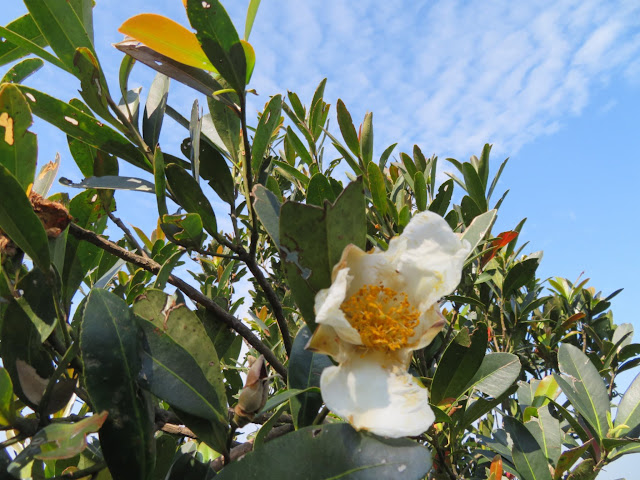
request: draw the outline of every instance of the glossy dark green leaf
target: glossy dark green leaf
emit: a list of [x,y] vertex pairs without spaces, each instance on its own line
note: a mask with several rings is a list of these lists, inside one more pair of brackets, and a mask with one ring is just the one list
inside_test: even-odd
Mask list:
[[89,294],[84,311],[80,339],[81,356],[84,367],[84,382],[86,390],[96,411],[108,410],[109,416],[99,432],[101,448],[110,471],[115,478],[132,478],[147,479],[152,475],[155,462],[154,413],[149,396],[140,390],[136,382],[141,367],[138,348],[139,337],[134,315],[122,299],[104,289],[93,289]]
[[374,205],[380,214],[380,215],[384,216],[387,210],[387,196],[386,185],[384,176],[379,167],[379,166],[372,162],[368,164],[367,168],[369,187]]
[[297,180],[304,187],[308,186],[310,179],[303,173],[299,170],[292,166],[287,163],[276,160],[273,160],[273,165],[277,168],[279,173],[281,174],[294,184]]
[[219,1],[215,0],[204,2],[193,0],[187,0],[187,11],[190,23],[196,31],[196,35],[206,55],[221,75],[239,94],[243,95],[245,86],[248,82],[247,67],[247,61],[244,50],[234,26],[228,14]]
[[284,265],[294,298],[310,328],[314,326],[314,315],[313,308],[315,293],[322,288],[327,288],[331,282],[331,271],[340,258],[345,247],[351,242],[364,250],[366,238],[365,199],[361,179],[348,185],[333,205],[327,204],[323,208],[292,202],[286,202],[282,205],[280,219],[280,239],[281,247],[285,254]]
[[627,425],[632,433],[629,435],[638,436],[640,424],[640,375],[639,373],[628,388],[618,406],[614,426]]
[[465,184],[468,192],[470,196],[478,206],[480,209],[481,213],[487,211],[487,204],[482,183],[475,168],[469,163],[465,163],[462,165]]
[[81,85],[80,93],[83,99],[86,103],[95,113],[119,127],[121,124],[115,121],[109,109],[109,92],[106,80],[95,55],[87,47],[77,48],[74,57],[74,74],[80,79]]
[[512,386],[519,376],[521,368],[520,362],[517,356],[510,353],[498,352],[485,355],[479,368],[464,390],[468,390],[473,387],[487,395],[497,398],[508,389]]
[[548,406],[538,408],[537,417],[525,423],[525,427],[529,430],[543,450],[545,457],[555,466],[562,452],[563,436],[559,421],[550,414]]
[[444,352],[434,375],[431,391],[431,402],[437,405],[440,401],[451,398],[456,399],[463,394],[483,362],[487,346],[488,332],[486,326],[479,324],[474,333],[470,337],[467,330],[463,330],[457,335]]
[[353,124],[352,118],[346,107],[341,99],[338,99],[336,105],[338,123],[344,140],[347,146],[357,158],[361,156],[360,144],[358,139],[358,135]]
[[528,429],[517,419],[510,417],[504,417],[505,429],[509,434],[513,443],[512,450],[512,457],[516,467],[523,480],[552,480],[547,460],[542,449]]
[[37,116],[50,123],[67,134],[93,147],[115,155],[147,171],[151,171],[151,166],[139,150],[123,136],[94,118],[69,104],[63,102],[43,93],[25,86],[21,84],[20,89],[28,100],[32,112]]
[[49,272],[50,256],[47,236],[42,223],[33,210],[32,205],[18,181],[5,166],[0,165],[0,191],[3,197],[0,203],[0,229],[4,231],[14,243],[26,253],[43,272]]
[[261,185],[256,185],[253,190],[254,202],[254,207],[260,221],[267,232],[278,249],[280,249],[280,238],[279,234],[280,226],[280,210],[281,206],[279,201],[273,193]]
[[[312,387],[319,387],[320,375],[325,368],[333,365],[329,357],[325,355],[311,352],[305,348],[311,336],[311,332],[307,326],[303,326],[296,335],[289,360],[288,377],[288,388],[302,390]],[[298,428],[311,425],[322,405],[322,398],[319,392],[306,392],[291,398],[290,402],[294,425]]]
[[55,328],[57,323],[57,318],[52,285],[43,272],[39,269],[33,269],[17,283],[16,288],[23,293],[21,297],[15,300],[21,307],[30,319],[40,336],[42,343],[46,340]]
[[186,414],[182,418],[189,427],[193,416],[199,418],[196,424],[201,427],[204,419],[212,434],[202,439],[220,452],[226,448],[227,407],[222,375],[216,350],[200,319],[184,305],[175,305],[175,300],[160,290],[149,289],[137,299],[133,310],[139,318],[146,338],[142,372],[143,379],[152,393]]
[[240,119],[237,113],[229,106],[221,102],[210,99],[207,99],[212,121],[216,131],[230,155],[235,162],[239,162],[240,123]]
[[319,427],[308,427],[270,441],[261,448],[245,456],[242,461],[231,463],[218,474],[220,480],[243,479],[279,480],[286,478],[301,478],[312,480],[345,478],[361,480],[376,480],[406,478],[411,479],[423,478],[431,468],[431,455],[428,449],[408,439],[389,439],[355,431],[349,424],[330,424]]
[[474,220],[482,214],[482,210],[478,205],[473,198],[466,194],[462,199],[460,205],[462,216],[464,221],[466,225],[470,225]]
[[365,115],[363,123],[361,127],[360,138],[360,149],[365,168],[372,161],[373,155],[373,137],[374,139],[372,119],[373,113],[368,111]]
[[69,67],[73,67],[73,60],[77,48],[85,47],[95,54],[91,40],[83,24],[69,2],[61,2],[54,0],[25,0],[25,4],[38,27],[55,53],[62,62]]
[[[14,20],[8,24],[4,28],[19,35],[23,38],[30,41],[37,47],[44,47],[48,44],[35,23],[31,15],[27,14]],[[32,52],[25,49],[5,38],[5,42],[0,42],[0,67],[27,55]],[[0,31],[0,35],[2,35],[3,31]]]
[[609,412],[609,399],[604,382],[596,368],[581,350],[571,344],[561,344],[558,353],[558,363],[562,375],[554,374],[556,381],[575,409],[581,414],[594,430],[595,434],[601,439],[605,437],[608,431],[607,412]]
[[162,216],[161,228],[166,235],[174,242],[187,248],[199,248],[204,240],[205,236],[203,229],[203,223],[199,214],[193,213],[186,214],[166,215]]
[[3,366],[10,375],[15,393],[20,400],[33,409],[37,409],[36,405],[29,400],[23,391],[16,366],[17,360],[22,360],[35,369],[38,376],[49,379],[54,370],[51,358],[43,346],[40,334],[27,315],[17,302],[11,301],[3,313],[2,328],[2,342],[0,342],[0,350]]
[[416,206],[420,212],[426,210],[427,204],[427,188],[425,179],[424,175],[421,171],[417,171],[414,177],[414,190]]
[[[100,248],[90,243],[80,240],[69,234],[66,244],[64,260],[64,265],[61,276],[63,285],[62,296],[64,304],[68,306],[80,285],[90,270],[96,267],[101,257],[101,252]],[[72,199],[69,206],[69,212],[75,218],[74,223],[82,227],[93,231],[99,234],[103,232],[106,227],[108,217],[99,199],[95,190],[86,190]]]
[[480,179],[483,191],[487,189],[488,179],[490,163],[490,159],[489,159],[492,146],[491,144],[485,144],[482,151],[478,164],[477,169],[479,179]]
[[205,179],[220,198],[227,203],[234,203],[234,194],[235,182],[230,169],[223,155],[206,141],[200,142],[200,176]]
[[163,433],[156,438],[156,462],[153,475],[151,480],[165,480],[166,476],[170,469],[173,462],[177,447],[176,439],[171,435]]
[[308,150],[302,141],[293,130],[289,125],[286,132],[285,142],[290,142],[294,150],[304,164],[309,165],[313,164],[313,160]]
[[43,60],[36,58],[30,58],[24,60],[17,64],[7,71],[0,82],[1,83],[20,83],[27,78],[39,70],[44,64]]
[[142,120],[142,132],[145,142],[151,149],[155,149],[159,139],[165,113],[170,83],[170,78],[159,72],[155,77],[149,89]]
[[337,199],[329,180],[326,176],[321,173],[317,173],[312,176],[307,187],[307,192],[306,203],[310,205],[323,206],[325,199],[332,203]]
[[386,168],[386,163],[389,157],[397,145],[397,143],[395,143],[387,147],[387,148],[380,157],[379,164],[380,169],[384,171],[385,166]]
[[427,174],[426,170],[427,168],[427,162],[425,157],[418,145],[414,145],[413,150],[413,157],[416,167],[418,171],[424,173],[422,174]]
[[539,258],[529,258],[513,265],[512,265],[504,279],[503,286],[503,298],[507,299],[515,292],[535,279],[535,273],[539,264]]
[[440,185],[437,192],[436,196],[429,206],[428,209],[442,216],[446,214],[449,207],[454,189],[453,180],[449,179]]
[[417,173],[417,169],[413,161],[410,156],[405,153],[401,153],[401,158],[406,171],[411,179],[413,179],[414,178],[416,173]]
[[11,84],[5,84],[0,89],[0,165],[4,165],[15,178],[22,187],[23,191],[27,190],[28,185],[32,183],[34,179],[37,159],[37,140],[36,135],[28,130],[32,123],[32,115],[28,104],[18,87]]
[[13,420],[14,414],[12,405],[13,395],[13,385],[9,374],[5,368],[0,368],[0,426],[8,426]]
[[255,132],[252,149],[252,168],[254,172],[257,172],[263,162],[263,158],[268,151],[268,147],[271,143],[272,137],[281,122],[282,98],[279,94],[271,98],[260,118]]
[[194,178],[180,166],[174,164],[166,165],[165,172],[168,184],[173,194],[177,201],[186,211],[200,215],[205,230],[213,236],[218,236],[215,214],[209,201]]

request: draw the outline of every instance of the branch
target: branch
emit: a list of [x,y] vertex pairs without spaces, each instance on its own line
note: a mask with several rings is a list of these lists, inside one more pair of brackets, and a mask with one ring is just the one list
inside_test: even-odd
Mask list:
[[138,250],[143,257],[148,257],[146,252],[139,243],[132,233],[126,226],[121,219],[115,216],[109,209],[105,209],[110,219],[120,228],[136,250]]
[[243,250],[239,254],[240,259],[244,261],[247,266],[262,289],[271,306],[280,330],[287,356],[291,356],[292,344],[291,336],[280,300],[261,270],[254,257]]
[[[193,301],[203,306],[240,335],[260,353],[264,355],[266,359],[278,374],[286,381],[287,375],[287,370],[274,354],[253,332],[250,328],[245,325],[237,318],[180,278],[170,275],[167,281],[180,290]],[[162,265],[149,258],[145,258],[101,237],[94,232],[85,229],[73,223],[69,224],[69,232],[78,239],[87,241],[112,254],[155,274],[159,273]]]
[[[234,461],[248,453],[253,449],[253,440],[250,440],[231,449],[230,456],[230,461]],[[273,428],[266,436],[265,441],[268,441],[286,434],[295,429],[292,424],[286,424],[281,426]],[[224,466],[223,457],[221,456],[213,460],[210,467],[216,471],[216,472],[221,470]]]

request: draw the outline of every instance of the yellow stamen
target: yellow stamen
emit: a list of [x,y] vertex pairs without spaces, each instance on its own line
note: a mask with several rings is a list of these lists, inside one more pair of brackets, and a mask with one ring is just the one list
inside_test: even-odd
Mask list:
[[351,324],[359,333],[364,345],[370,348],[387,351],[395,351],[407,346],[409,340],[413,335],[415,327],[419,324],[420,312],[410,304],[406,294],[383,286],[364,285],[353,295],[342,303],[341,308]]

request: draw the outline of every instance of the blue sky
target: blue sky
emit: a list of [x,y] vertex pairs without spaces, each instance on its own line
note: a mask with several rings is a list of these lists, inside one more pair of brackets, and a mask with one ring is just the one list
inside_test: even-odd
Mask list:
[[[640,329],[634,306],[638,238],[636,184],[640,176],[640,122],[640,4],[636,1],[575,0],[512,2],[502,0],[479,2],[443,1],[394,2],[319,0],[263,0],[250,40],[256,50],[257,62],[251,86],[259,93],[250,106],[257,112],[272,94],[295,91],[308,103],[319,80],[328,76],[325,100],[334,105],[340,97],[358,122],[368,110],[374,112],[375,147],[378,154],[391,143],[400,142],[398,151],[409,151],[417,143],[425,153],[462,160],[480,152],[484,142],[493,143],[493,170],[506,156],[511,158],[498,190],[510,189],[498,222],[498,231],[513,228],[521,218],[528,217],[522,236],[532,251],[545,250],[539,276],[564,276],[574,281],[580,274],[605,295],[619,288],[626,288],[612,303],[617,323],[630,322]],[[180,0],[96,0],[95,25],[98,54],[115,93],[120,54],[109,45],[122,39],[116,28],[130,16],[144,12],[162,13],[188,26]],[[65,138],[38,121],[32,129],[39,134],[40,162],[48,161],[59,151],[62,157],[61,175],[80,180],[80,175],[68,152]],[[77,82],[49,66],[27,81],[34,87],[66,99],[76,96]],[[156,220],[155,201],[151,195],[117,194],[119,204],[135,206],[125,218],[150,231]],[[174,83],[168,102],[186,115],[195,96]],[[169,119],[161,141],[171,152],[186,134]],[[0,23],[5,24],[27,10],[19,0],[3,1]],[[248,0],[224,2],[241,32]],[[606,480],[631,474],[632,455],[599,476]],[[154,74],[136,66],[130,85],[148,88]]]

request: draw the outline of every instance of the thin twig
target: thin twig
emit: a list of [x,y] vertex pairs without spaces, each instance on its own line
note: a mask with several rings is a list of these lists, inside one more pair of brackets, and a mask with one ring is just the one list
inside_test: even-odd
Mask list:
[[144,249],[139,243],[130,230],[126,226],[121,219],[115,216],[112,212],[107,209],[107,213],[109,217],[124,233],[128,240],[129,240],[136,250],[138,250],[143,257],[148,257],[148,255]]
[[[195,288],[176,276],[170,275],[167,281],[175,286],[193,301],[203,306],[240,335],[259,352],[264,355],[266,359],[276,371],[286,382],[287,370],[268,347],[256,336],[250,328],[245,325],[237,318]],[[161,268],[160,264],[149,258],[145,258],[101,237],[94,232],[85,229],[71,222],[69,232],[77,238],[89,242],[114,255],[155,274],[159,272]]]
[[91,476],[107,468],[105,462],[99,462],[84,469],[60,475],[60,476],[51,477],[51,478],[47,480],[68,480],[79,479]]

